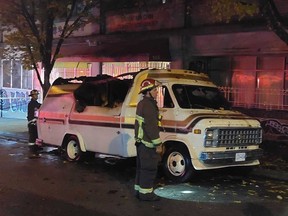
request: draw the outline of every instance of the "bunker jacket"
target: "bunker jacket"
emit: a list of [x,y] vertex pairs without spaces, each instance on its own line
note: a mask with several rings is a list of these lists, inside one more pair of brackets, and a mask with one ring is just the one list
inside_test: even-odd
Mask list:
[[154,98],[144,96],[142,100],[138,103],[136,112],[135,131],[135,138],[137,142],[142,142],[146,147],[150,148],[154,148],[161,144],[161,141],[159,135],[160,130],[159,129],[159,110],[157,104],[157,103],[154,99]]

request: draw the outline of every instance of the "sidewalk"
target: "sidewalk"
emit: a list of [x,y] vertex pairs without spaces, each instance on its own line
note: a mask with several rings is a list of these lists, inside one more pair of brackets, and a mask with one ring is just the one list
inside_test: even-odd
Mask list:
[[24,142],[28,142],[28,135],[27,120],[25,119],[20,119],[4,118],[0,118],[0,138],[6,138],[10,139]]
[[[28,143],[28,135],[27,120],[23,119],[22,119],[0,118],[0,138],[18,141]],[[267,178],[288,181],[288,173],[284,170],[277,170],[269,169],[269,167],[265,166],[265,161],[261,167],[261,165],[253,170],[252,175],[261,177],[265,177]],[[274,165],[277,166],[277,164]]]

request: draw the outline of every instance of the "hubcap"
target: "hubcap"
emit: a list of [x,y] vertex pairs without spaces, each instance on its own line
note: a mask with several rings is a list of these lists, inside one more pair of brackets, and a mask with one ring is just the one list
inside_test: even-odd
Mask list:
[[184,175],[185,171],[185,161],[183,155],[178,152],[172,152],[169,156],[167,162],[167,166],[170,173],[175,176],[180,176]]
[[80,150],[78,146],[76,141],[72,140],[67,144],[67,153],[68,157],[72,159],[72,160],[76,158],[77,158],[77,157],[79,154]]

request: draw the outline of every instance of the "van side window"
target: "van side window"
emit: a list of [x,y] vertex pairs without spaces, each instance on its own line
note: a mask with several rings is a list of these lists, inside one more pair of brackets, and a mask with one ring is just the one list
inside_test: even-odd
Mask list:
[[174,106],[174,104],[170,95],[168,88],[166,86],[162,86],[160,87],[159,87],[158,91],[158,95],[157,102],[159,107],[162,108],[173,108]]
[[98,106],[110,108],[114,108],[123,102],[129,89],[131,85],[131,80],[122,80],[112,77],[108,79],[98,80],[93,80],[89,82],[83,82],[74,92],[74,96],[76,100],[76,108],[78,112],[83,112],[86,106]]
[[169,92],[166,86],[164,86],[164,88],[162,90],[164,98],[163,108],[173,108],[174,106],[174,104],[171,97]]
[[181,108],[190,108],[188,96],[185,88],[181,85],[173,85],[173,91],[175,95],[176,99],[178,103]]

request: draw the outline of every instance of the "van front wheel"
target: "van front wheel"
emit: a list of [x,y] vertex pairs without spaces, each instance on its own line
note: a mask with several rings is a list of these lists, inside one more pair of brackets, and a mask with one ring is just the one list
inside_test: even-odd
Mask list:
[[71,161],[78,161],[82,158],[82,154],[83,154],[80,148],[79,142],[76,136],[71,136],[67,141],[65,145],[64,152],[64,156],[66,160]]
[[188,152],[184,147],[180,146],[178,147],[170,147],[165,153],[163,157],[163,167],[165,176],[169,178],[171,180],[175,182],[184,182],[188,181],[191,177],[194,171],[194,169],[191,162],[191,158],[189,153]]

